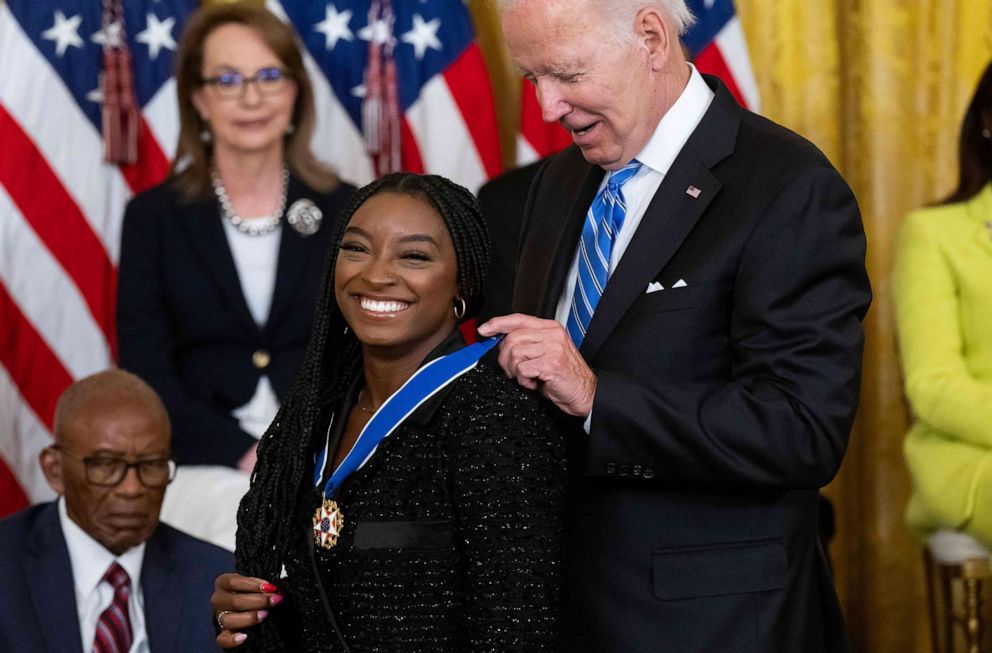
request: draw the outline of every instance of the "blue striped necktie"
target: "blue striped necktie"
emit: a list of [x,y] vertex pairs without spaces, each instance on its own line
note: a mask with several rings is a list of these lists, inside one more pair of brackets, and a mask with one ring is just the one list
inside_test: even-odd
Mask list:
[[580,347],[594,312],[606,285],[609,274],[611,254],[614,242],[624,222],[626,211],[626,204],[622,191],[623,184],[636,174],[642,164],[635,159],[622,168],[611,172],[605,185],[596,196],[587,213],[579,246],[578,275],[566,324],[566,328],[576,347]]

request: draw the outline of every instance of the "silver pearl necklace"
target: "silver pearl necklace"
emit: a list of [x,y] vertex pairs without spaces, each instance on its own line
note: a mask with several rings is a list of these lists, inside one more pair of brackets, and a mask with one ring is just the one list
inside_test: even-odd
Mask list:
[[215,167],[211,167],[210,172],[211,183],[222,210],[223,217],[229,221],[239,232],[252,236],[259,236],[274,231],[278,226],[282,218],[286,206],[289,175],[288,168],[283,167],[282,175],[283,179],[282,192],[279,203],[274,214],[270,216],[250,219],[246,220],[235,213],[229,197],[221,181],[219,173]]

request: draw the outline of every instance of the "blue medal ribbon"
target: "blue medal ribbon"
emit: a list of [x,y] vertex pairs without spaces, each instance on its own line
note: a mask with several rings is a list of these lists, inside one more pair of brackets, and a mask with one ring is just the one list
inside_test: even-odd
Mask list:
[[[416,371],[407,381],[382,404],[362,430],[353,447],[325,484],[323,492],[325,499],[330,497],[350,475],[365,465],[375,452],[379,444],[395,430],[403,421],[432,396],[455,380],[475,367],[480,359],[501,340],[501,336],[486,339],[429,362]],[[330,426],[327,441],[317,457],[314,474],[314,485],[318,487],[324,474],[330,446]]]

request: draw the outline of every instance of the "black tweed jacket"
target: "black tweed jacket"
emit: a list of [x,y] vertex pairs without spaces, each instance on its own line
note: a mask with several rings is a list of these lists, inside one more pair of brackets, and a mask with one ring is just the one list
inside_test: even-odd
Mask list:
[[[444,653],[552,650],[557,625],[561,520],[565,475],[564,442],[547,406],[486,365],[479,365],[432,398],[380,445],[373,458],[342,487],[336,498],[344,515],[343,534],[334,549],[313,551],[312,536],[302,537],[285,562],[287,577],[278,582],[288,600],[270,613],[286,651],[345,651],[333,629],[330,612],[351,653],[421,652]],[[318,567],[329,605],[322,605],[314,568]],[[311,508],[321,500],[315,491]],[[357,388],[347,401],[354,402]],[[299,525],[307,533],[309,523]]]

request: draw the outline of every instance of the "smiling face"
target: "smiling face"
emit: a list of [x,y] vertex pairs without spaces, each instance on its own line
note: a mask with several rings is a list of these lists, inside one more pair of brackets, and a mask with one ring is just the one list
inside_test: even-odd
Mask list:
[[[216,88],[209,85],[200,86],[192,95],[193,104],[205,122],[209,124],[215,150],[233,153],[269,152],[281,148],[286,131],[292,117],[297,91],[295,83],[289,81],[281,86],[282,91],[261,93],[257,83],[248,83],[241,97],[222,97]],[[254,29],[237,23],[228,23],[214,29],[203,42],[203,61],[201,76],[205,79],[233,72],[248,78],[255,77],[259,70],[287,68]]]
[[458,295],[457,280],[457,259],[451,237],[441,216],[425,198],[386,191],[373,196],[363,203],[353,215],[342,238],[335,269],[335,297],[344,318],[366,350],[393,357],[406,357],[420,361],[453,331],[457,323],[453,310],[454,300]]
[[54,490],[64,496],[69,517],[88,534],[117,556],[146,540],[156,528],[165,488],[147,488],[139,480],[136,468],[130,468],[121,483],[111,487],[93,485],[87,481],[83,458],[100,457],[123,458],[129,462],[168,458],[170,454],[168,419],[160,405],[151,405],[146,398],[132,394],[95,397],[74,409],[59,427],[55,438],[63,450],[47,449],[42,453],[41,463],[47,479]]
[[510,54],[526,78],[534,84],[545,122],[557,121],[569,132],[586,160],[607,170],[618,169],[635,157],[646,144],[662,116],[674,99],[665,96],[665,81],[658,74],[670,61],[668,55],[667,22],[656,9],[646,8],[640,12],[630,26],[630,39],[618,39],[613,30],[615,22],[604,19],[594,2],[587,0],[520,0],[511,4],[501,12],[501,22]]

